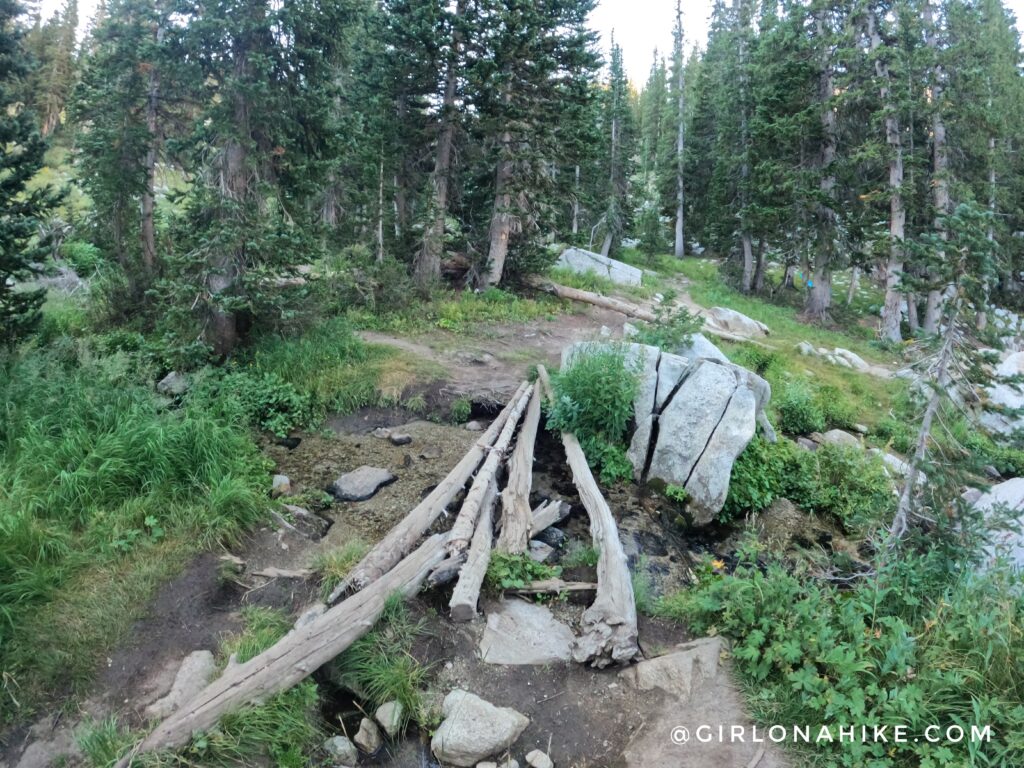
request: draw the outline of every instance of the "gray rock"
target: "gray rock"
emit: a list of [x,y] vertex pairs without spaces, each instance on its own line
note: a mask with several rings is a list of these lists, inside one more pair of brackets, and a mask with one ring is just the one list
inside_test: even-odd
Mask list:
[[525,759],[528,765],[532,768],[554,768],[554,763],[548,755],[539,749],[535,749],[527,754]]
[[542,665],[556,663],[567,663],[571,658],[571,647],[575,637],[569,627],[557,620],[546,606],[518,599],[509,599],[486,608],[487,622],[480,644],[480,656],[484,663],[510,665]]
[[555,551],[553,547],[539,540],[531,540],[528,544],[528,554],[530,558],[536,562],[542,563],[547,561]]
[[867,371],[871,366],[859,356],[851,351],[841,348],[835,348],[832,353],[834,357],[842,359],[852,368],[861,371]]
[[383,427],[378,427],[370,432],[371,435],[377,438],[382,439],[389,439],[391,436],[391,430],[387,428]]
[[733,464],[754,437],[756,426],[756,403],[754,394],[748,388],[736,389],[718,425],[715,429],[686,484],[689,499],[688,510],[692,513],[695,524],[702,525],[712,521],[724,506],[727,497]]
[[323,745],[324,750],[336,765],[343,766],[355,766],[359,758],[359,754],[357,748],[347,737],[339,735],[330,738],[325,741]]
[[376,753],[381,747],[383,742],[380,732],[376,724],[368,718],[365,717],[361,720],[359,729],[353,740],[356,746],[364,752],[371,755]]
[[639,286],[642,281],[642,270],[624,263],[581,248],[568,248],[561,254],[556,262],[555,266],[567,269],[578,274],[592,273],[608,279],[617,284]]
[[659,361],[662,353],[658,347],[633,345],[636,349],[631,350],[633,355],[641,360],[640,367],[638,389],[634,399],[634,417],[636,425],[627,454],[634,468],[635,479],[639,480],[647,459],[653,427],[653,414],[655,410],[655,402],[659,379]]
[[476,768],[519,768],[519,762],[511,758],[506,761],[499,763],[491,761],[485,761],[477,764]]
[[802,449],[813,452],[818,450],[819,444],[805,437],[798,437],[795,442]]
[[669,353],[662,353],[658,368],[658,375],[657,388],[654,411],[659,413],[663,410],[669,399],[688,371],[690,366],[690,359]]
[[484,430],[484,425],[480,422],[476,420],[473,420],[466,423],[463,428],[467,431],[474,432],[480,432]]
[[540,541],[555,549],[561,548],[564,544],[566,539],[566,534],[561,529],[554,527],[550,527],[535,535],[535,540]]
[[676,354],[695,363],[703,359],[710,359],[725,363],[730,362],[725,354],[720,350],[702,334],[696,332],[676,350]]
[[805,341],[801,341],[796,347],[797,351],[803,356],[813,357],[817,356],[817,351],[813,345]]
[[696,464],[716,429],[737,386],[734,374],[723,365],[705,361],[683,383],[660,417],[659,435],[652,454],[649,476],[669,484],[685,486]]
[[337,478],[329,488],[329,492],[341,501],[364,501],[375,495],[380,488],[393,482],[398,478],[387,469],[368,466],[364,465],[353,471],[344,474]]
[[[1024,478],[1014,478],[994,486],[974,503],[975,508],[989,515],[998,509],[1002,508],[1021,520],[1024,515]],[[990,560],[1000,557],[1005,558],[1017,569],[1024,568],[1024,531],[1000,531],[993,536],[993,542],[985,549]]]
[[456,688],[445,697],[442,707],[444,720],[435,732],[431,741],[432,752],[439,761],[464,768],[474,766],[483,759],[507,749],[516,741],[529,724],[529,719],[513,709],[497,707],[473,694]]
[[413,439],[411,435],[403,433],[390,433],[389,439],[392,444],[396,446],[402,446],[407,445],[413,442]]
[[291,483],[288,476],[281,474],[275,474],[272,479],[271,498],[277,498],[291,494]]
[[217,665],[213,653],[208,650],[198,650],[186,656],[179,668],[170,691],[167,695],[146,707],[145,714],[148,719],[163,719],[175,712],[182,704],[196,696],[217,675]]
[[620,672],[619,677],[638,690],[647,691],[658,689],[686,698],[705,680],[716,678],[724,645],[718,636],[699,639],[680,646],[665,655],[641,662]]
[[177,397],[186,393],[189,388],[190,384],[188,377],[175,371],[172,371],[157,383],[156,388],[157,392],[168,397]]
[[401,730],[404,718],[404,707],[399,701],[391,701],[383,704],[375,711],[374,717],[384,730],[387,735],[392,738],[396,736]]
[[854,424],[852,427],[853,431],[859,434],[863,435],[867,435],[870,430],[868,426],[861,424]]
[[639,335],[639,329],[633,324],[626,321],[623,325],[623,338],[627,339]]
[[714,307],[706,312],[710,323],[730,333],[750,338],[757,338],[767,336],[769,332],[768,326],[745,315],[735,310],[723,307]]
[[810,438],[821,445],[831,445],[863,448],[861,441],[855,436],[845,431],[837,429],[833,429],[823,433],[813,433]]

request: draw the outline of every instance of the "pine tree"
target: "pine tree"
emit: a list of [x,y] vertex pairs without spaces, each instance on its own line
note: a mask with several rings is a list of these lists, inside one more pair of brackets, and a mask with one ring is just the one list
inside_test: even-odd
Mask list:
[[46,188],[28,189],[28,183],[42,166],[45,144],[34,123],[34,116],[17,102],[23,80],[29,72],[27,55],[21,44],[21,30],[18,23],[22,8],[12,0],[0,0],[0,142],[4,150],[0,154],[0,342],[10,345],[29,334],[38,322],[45,292],[39,290],[25,290],[15,283],[33,275],[34,264],[42,259],[47,249],[35,239],[40,220],[56,202],[53,194]]
[[618,246],[630,223],[629,208],[629,183],[633,155],[634,133],[629,85],[624,68],[622,50],[612,39],[607,86],[603,113],[604,139],[607,152],[606,169],[607,188],[604,221],[605,236],[601,250],[602,255],[607,256]]
[[38,115],[44,137],[53,133],[62,123],[64,111],[68,103],[77,78],[76,34],[78,25],[78,0],[66,0],[60,11],[44,23],[37,22],[31,34],[31,48],[38,61],[33,75],[30,79],[31,89],[30,99]]
[[685,158],[686,104],[686,91],[684,49],[684,33],[681,2],[676,0],[676,24],[674,30],[674,39],[672,63],[672,80],[671,103],[674,110],[674,125],[676,137],[675,158],[674,168],[675,173],[676,201],[674,239],[674,257],[682,259],[685,255],[685,187],[684,180]]

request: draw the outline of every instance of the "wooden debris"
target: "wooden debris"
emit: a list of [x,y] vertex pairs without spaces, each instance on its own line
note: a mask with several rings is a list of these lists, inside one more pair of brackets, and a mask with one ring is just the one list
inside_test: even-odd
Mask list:
[[[614,518],[592,474],[583,451],[576,437],[569,433],[562,433],[562,439],[576,488],[590,519],[593,543],[600,553],[597,567],[598,587],[594,602],[583,614],[581,625],[583,631],[574,644],[573,657],[578,662],[602,668],[612,663],[627,664],[639,655],[637,617],[631,576]],[[539,381],[549,399],[553,395],[548,375],[543,366],[538,366]]]
[[497,481],[492,478],[487,493],[481,506],[480,514],[468,553],[449,602],[451,620],[458,622],[468,621],[476,616],[479,596],[490,560],[493,538],[493,524],[494,510],[497,499]]
[[549,579],[530,582],[524,587],[505,591],[519,595],[530,595],[551,593],[555,594],[575,592],[585,592],[596,591],[598,587],[597,583],[587,582],[567,582],[560,579]]
[[445,556],[446,534],[436,534],[428,539],[387,573],[359,592],[303,626],[293,630],[272,647],[247,662],[230,667],[218,678],[156,727],[145,739],[117,763],[118,768],[125,768],[138,753],[183,747],[197,732],[210,730],[225,715],[255,701],[262,701],[293,686],[334,658],[372,628],[390,595],[398,591],[410,598],[417,593],[425,577]]
[[495,549],[513,554],[520,554],[526,551],[531,532],[532,514],[529,503],[532,482],[534,451],[541,410],[541,395],[539,387],[535,387],[532,394],[509,466],[508,482],[501,494],[502,509],[501,530]]
[[327,602],[332,605],[345,593],[364,588],[390,570],[404,555],[410,551],[461,490],[487,454],[501,432],[528,385],[523,383],[510,402],[442,482],[381,540],[360,562],[349,575],[330,595]]
[[556,500],[550,500],[536,507],[532,514],[532,521],[530,531],[530,536],[535,536],[555,524],[566,518],[571,510],[570,506],[564,502]]
[[496,481],[497,472],[511,442],[520,418],[528,403],[534,387],[524,381],[525,390],[511,403],[512,409],[501,433],[495,441],[477,475],[452,526],[448,547],[450,555],[458,555],[469,547],[485,499],[491,483]]

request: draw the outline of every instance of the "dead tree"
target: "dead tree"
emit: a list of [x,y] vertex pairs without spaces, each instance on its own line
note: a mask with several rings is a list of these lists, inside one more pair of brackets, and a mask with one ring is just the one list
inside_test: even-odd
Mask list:
[[498,550],[518,555],[526,551],[531,532],[532,512],[528,503],[532,485],[533,463],[536,437],[540,418],[540,387],[534,388],[509,466],[508,482],[501,494],[502,511],[500,535],[496,546]]

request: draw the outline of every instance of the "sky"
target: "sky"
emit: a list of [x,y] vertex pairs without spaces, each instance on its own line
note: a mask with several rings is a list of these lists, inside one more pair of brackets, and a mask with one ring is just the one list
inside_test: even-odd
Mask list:
[[[638,88],[647,80],[655,48],[666,56],[671,50],[674,19],[675,0],[601,0],[591,19],[591,26],[601,34],[603,49],[608,51],[612,32],[623,50],[624,60],[629,77]],[[687,52],[696,44],[702,47],[706,37],[712,0],[682,0],[684,30]],[[80,15],[83,20],[92,16],[98,0],[79,0]],[[1024,0],[1004,0],[1005,4],[1014,12],[1018,19],[1024,18]],[[52,13],[62,5],[65,0],[42,0],[43,13]]]

